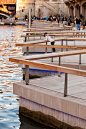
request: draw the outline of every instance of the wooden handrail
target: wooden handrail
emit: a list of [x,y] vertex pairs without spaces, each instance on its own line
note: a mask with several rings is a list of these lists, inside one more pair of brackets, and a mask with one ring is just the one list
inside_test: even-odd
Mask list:
[[[55,32],[51,31],[47,33],[51,34],[49,33],[53,34],[51,33],[58,33],[56,34],[60,33],[58,34],[63,33],[86,33],[85,31],[80,31],[76,30],[78,31],[60,31],[62,32],[54,31]],[[41,34],[39,33],[43,34],[45,32],[33,31],[22,31],[25,32],[28,34],[32,34],[34,33]]]
[[[35,61],[36,62],[33,61],[22,59],[19,58],[18,61],[14,60],[13,61],[11,57],[10,59],[9,57],[9,61],[18,63],[22,64],[36,67],[45,69],[54,71],[58,71],[66,73],[75,75],[82,76],[86,77],[86,71],[77,69],[71,68],[60,66],[55,65],[51,64],[43,63]],[[14,56],[13,58],[14,59]]]
[[70,51],[59,52],[51,53],[42,54],[34,55],[29,56],[31,55],[23,56],[21,56],[18,58],[19,57],[15,58],[16,57],[10,58],[10,62],[12,59],[15,63],[15,61],[19,61],[19,59],[33,60],[43,59],[50,58],[61,57],[74,55],[85,54],[86,54],[86,49],[82,50],[78,50]]
[[42,28],[33,28],[27,29],[27,33],[30,29],[31,32],[31,30],[38,31],[59,31],[66,30],[64,31],[69,30],[73,30],[70,28],[67,29],[67,28],[62,29],[64,28],[59,29],[61,28],[55,28],[49,27],[51,28],[44,28],[46,29]]
[[[62,35],[63,34],[59,35],[60,34],[56,35],[51,35],[51,34],[48,36],[55,37],[65,37],[63,36],[72,37],[85,36],[86,36],[86,34],[81,35],[83,34],[77,34],[79,35],[75,34],[77,35],[66,35],[68,34]],[[21,35],[21,37],[43,37],[45,36],[41,34],[39,35]]]
[[56,71],[64,72],[65,74],[65,81],[64,85],[65,83],[64,88],[64,97],[68,96],[67,95],[67,74],[71,74],[81,76],[86,77],[86,71],[82,70],[75,69],[71,68],[64,67],[55,65],[47,64],[39,62],[26,60],[22,59],[17,60],[19,61],[14,60],[16,61],[12,60],[12,58],[10,58],[9,61],[10,61],[22,64],[26,65],[26,72],[25,76],[26,80],[25,78],[26,82],[26,85],[29,85],[29,66],[32,66],[40,68],[45,69]]
[[57,48],[72,49],[86,49],[86,47],[76,46],[66,46],[54,45],[55,46],[51,45],[38,45],[25,43],[20,43],[22,44],[18,43],[20,44],[16,44],[16,46],[20,46],[24,47],[22,46],[33,47],[42,47],[47,48],[45,47],[50,48],[54,48],[52,47]]

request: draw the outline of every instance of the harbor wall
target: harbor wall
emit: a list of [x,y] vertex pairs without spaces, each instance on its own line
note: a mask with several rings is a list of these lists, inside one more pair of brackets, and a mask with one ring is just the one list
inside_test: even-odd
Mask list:
[[[19,96],[20,96],[19,106],[22,108],[25,108],[31,111],[40,112],[46,115],[47,118],[47,114],[48,115],[52,117],[52,119],[54,118],[59,121],[74,127],[79,127],[83,129],[86,129],[86,107],[85,103],[81,103],[76,100],[77,99],[73,100],[72,99],[68,97],[64,97],[58,93],[57,95],[52,94],[52,90],[47,91],[44,89],[38,89],[37,86],[32,85],[34,84],[26,85],[25,86],[25,82],[18,82],[13,84],[13,93],[18,95]],[[53,126],[56,126],[54,124],[53,122]],[[54,123],[54,120],[53,121]]]

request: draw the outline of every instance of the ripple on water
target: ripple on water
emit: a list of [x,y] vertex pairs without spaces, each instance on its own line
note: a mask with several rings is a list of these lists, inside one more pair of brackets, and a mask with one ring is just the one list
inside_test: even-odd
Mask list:
[[37,123],[37,124],[34,122],[23,117],[19,117],[19,96],[13,94],[13,83],[17,81],[21,81],[22,79],[22,72],[21,68],[18,68],[18,64],[17,64],[10,62],[9,61],[9,57],[19,56],[22,55],[22,48],[20,47],[15,47],[16,42],[17,43],[21,43],[23,42],[23,38],[21,38],[21,35],[24,28],[25,30],[25,26],[0,26],[0,129],[51,129],[46,127]]
[[15,44],[18,43],[22,43],[23,41],[22,37],[21,39],[21,34],[22,32],[25,27],[19,26],[1,26],[0,29],[0,129],[13,129],[11,128],[19,129],[21,124],[20,119],[18,113],[19,115],[19,97],[13,94],[13,82],[14,82],[22,80],[22,71],[19,67],[18,69],[18,64],[13,63],[8,61],[10,56],[15,56],[22,55],[22,51],[21,47],[15,47]]

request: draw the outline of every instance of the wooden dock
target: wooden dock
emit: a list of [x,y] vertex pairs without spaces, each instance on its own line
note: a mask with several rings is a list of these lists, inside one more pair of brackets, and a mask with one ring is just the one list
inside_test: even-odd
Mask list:
[[[26,65],[29,65],[46,69],[57,70],[61,72],[69,73],[68,75],[66,74],[61,75],[61,77],[55,76],[54,76],[32,80],[29,81],[29,85],[28,86],[28,82],[26,86],[25,82],[21,82],[15,83],[14,82],[13,89],[14,94],[16,94],[20,96],[20,109],[22,110],[21,106],[22,107],[32,111],[38,112],[39,111],[44,114],[47,117],[46,115],[49,115],[60,121],[72,126],[75,126],[80,127],[85,129],[86,125],[86,117],[84,113],[86,109],[85,95],[86,89],[85,82],[86,84],[86,78],[85,80],[86,74],[86,67],[83,68],[83,63],[85,66],[85,58],[86,54],[84,54],[82,60],[82,69],[84,70],[78,69],[70,68],[56,65],[56,63],[52,65],[50,62],[50,64],[45,62],[44,64],[44,62],[36,61],[36,57],[34,61],[33,60],[33,56],[30,57],[26,56],[24,61],[24,57],[16,57],[10,58],[10,61],[18,63],[22,63]],[[74,57],[71,57],[70,61],[69,63],[74,66],[76,65],[72,64],[73,61],[74,63]],[[76,57],[75,60],[78,65],[78,68],[80,68],[80,64],[78,64],[77,59]],[[25,74],[27,74],[26,81],[27,83],[28,79],[28,73]],[[54,56],[53,54],[57,54],[52,52],[52,56]],[[78,49],[79,53],[76,54],[80,54],[80,49],[79,51]],[[32,61],[29,60],[31,57]],[[25,68],[28,70],[29,67]],[[81,52],[83,52],[83,50],[82,49]],[[74,54],[77,56],[79,55]],[[23,112],[24,114],[26,113],[24,112]],[[71,53],[73,52],[68,52]],[[78,76],[75,75],[80,75]],[[83,107],[83,112],[82,110]]]
[[[14,94],[20,95],[20,104],[19,102],[20,108],[23,107],[24,107],[29,110],[30,110],[34,113],[33,111],[35,111],[37,116],[38,111],[39,113],[40,111],[40,116],[42,116],[41,113],[45,114],[46,117],[51,116],[55,118],[53,119],[52,117],[52,120],[54,124],[54,119],[57,119],[58,120],[74,127],[80,127],[83,129],[85,129],[86,127],[86,114],[85,116],[86,108],[86,85],[85,87],[86,82],[86,78],[73,75],[69,75],[68,78],[68,96],[65,98],[63,97],[64,93],[63,94],[64,88],[64,75],[61,75],[61,79],[57,76],[48,77],[40,79],[35,79],[31,80],[29,85],[25,86],[27,85],[23,82],[16,83],[13,85],[14,89],[13,88]],[[26,115],[24,111],[24,110],[20,112]],[[59,124],[57,127],[59,128]],[[61,122],[60,125],[61,127]],[[29,113],[28,115],[30,115]],[[51,122],[50,124],[52,124]]]
[[[86,94],[85,96],[86,90],[86,45],[82,46],[69,46],[67,42],[68,40],[77,41],[86,41],[86,38],[58,38],[54,40],[57,41],[61,41],[61,45],[54,45],[55,48],[60,48],[62,52],[47,53],[47,49],[48,47],[53,48],[53,45],[49,45],[45,44],[41,45],[41,43],[45,43],[49,41],[47,41],[42,40],[38,41],[31,41],[25,42],[22,44],[16,44],[16,46],[22,46],[26,47],[26,56],[15,57],[11,57],[10,56],[9,61],[24,65],[25,67],[25,81],[17,82],[13,84],[13,93],[18,95],[19,96],[20,96],[19,104],[20,108],[20,113],[26,116],[48,125],[52,127],[61,128],[65,126],[65,129],[70,128],[68,129],[73,129],[73,127],[76,127],[76,129],[86,129],[86,113],[85,115],[86,109]],[[30,80],[29,77],[29,68],[31,67],[36,68],[44,70],[58,71],[58,75],[50,76],[47,77]],[[43,48],[44,47],[46,48],[45,50],[46,54],[31,55],[27,55],[29,54],[29,47],[39,47]],[[64,40],[66,41],[66,45],[64,47]],[[70,49],[69,52],[67,49]],[[71,49],[75,49],[76,50],[71,50]],[[66,49],[66,51],[62,50]],[[63,74],[59,73],[63,72]]]

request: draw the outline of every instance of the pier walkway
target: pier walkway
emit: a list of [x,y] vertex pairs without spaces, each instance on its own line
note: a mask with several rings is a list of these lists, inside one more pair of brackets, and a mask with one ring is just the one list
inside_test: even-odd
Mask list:
[[[31,41],[25,42],[22,44],[16,44],[16,46],[22,46],[26,47],[26,56],[12,57],[9,58],[9,61],[24,65],[25,69],[25,81],[17,82],[13,84],[13,93],[18,95],[20,98],[19,104],[20,108],[20,113],[23,113],[22,114],[38,120],[38,121],[42,120],[42,122],[46,123],[52,126],[57,127],[59,128],[65,124],[66,124],[68,128],[73,129],[69,127],[69,125],[78,128],[76,129],[83,128],[81,129],[86,129],[86,113],[85,115],[86,109],[86,94],[85,96],[86,90],[86,45],[85,45],[86,38],[58,38],[60,39],[55,39],[55,41],[61,41],[61,45],[57,46],[57,44],[53,46],[51,45],[41,45],[41,43],[45,43],[49,41],[45,41],[42,40],[38,41]],[[45,69],[53,71],[58,71],[58,77],[57,75],[40,78],[31,80],[29,78],[29,69],[30,67],[45,70]],[[29,54],[29,47],[43,47],[47,48],[45,50],[46,54],[31,55],[27,55]],[[47,53],[47,49],[49,47],[53,48],[51,47],[60,48],[62,52]],[[77,41],[80,43],[80,45],[74,46],[75,44],[71,46],[68,46],[69,43],[67,43],[68,40]],[[66,45],[64,47],[63,44],[64,39],[66,41]],[[69,50],[69,51],[66,49],[82,49],[80,50]],[[65,52],[63,48],[67,50]],[[64,72],[61,75],[60,72]],[[82,42],[85,44],[81,44]],[[35,118],[35,114],[36,112],[36,116]]]
[[[55,76],[47,77],[36,79],[30,80],[29,85],[27,84],[26,86],[25,82],[20,82],[14,83],[14,90],[13,88],[14,94],[20,95],[20,107],[24,107],[33,111],[39,111],[45,114],[45,115],[49,115],[52,116],[57,119],[72,126],[75,126],[80,127],[84,129],[86,128],[86,114],[85,116],[86,108],[86,94],[85,96],[86,90],[86,85],[85,87],[86,81],[86,77],[82,77],[82,76],[86,76],[86,67],[85,56],[86,54],[83,53],[83,50],[78,50],[76,51],[81,51],[83,55],[82,56],[82,65],[78,64],[77,62],[78,60],[73,56],[79,56],[77,55],[71,56],[69,64],[74,67],[78,66],[77,67],[76,69],[72,68],[67,68],[68,62],[67,64],[68,59],[65,60],[66,64],[66,68],[62,66],[60,66],[60,67],[56,65],[56,60],[53,64],[45,64],[44,61],[37,61],[36,63],[36,60],[32,61],[27,60],[28,58],[26,57],[18,58],[12,57],[14,58],[10,58],[10,62],[11,61],[19,63],[22,63],[26,65],[30,65],[43,68],[44,66],[46,70],[47,69],[50,69],[55,70],[55,69],[59,70],[59,68],[61,72],[64,71],[68,73],[70,73],[67,77],[67,74],[62,74],[61,77]],[[63,97],[64,95],[66,96],[67,94],[67,98]],[[75,65],[71,62],[73,62],[78,65]],[[25,69],[28,70],[29,66]],[[52,53],[52,55],[55,54],[57,53]],[[27,59],[25,61],[23,58]],[[75,75],[71,75],[72,72],[72,74],[76,74]],[[66,52],[62,52],[60,53],[64,53]],[[28,80],[27,76],[26,79]],[[68,52],[67,50],[66,54]],[[80,76],[75,76],[78,75]]]

